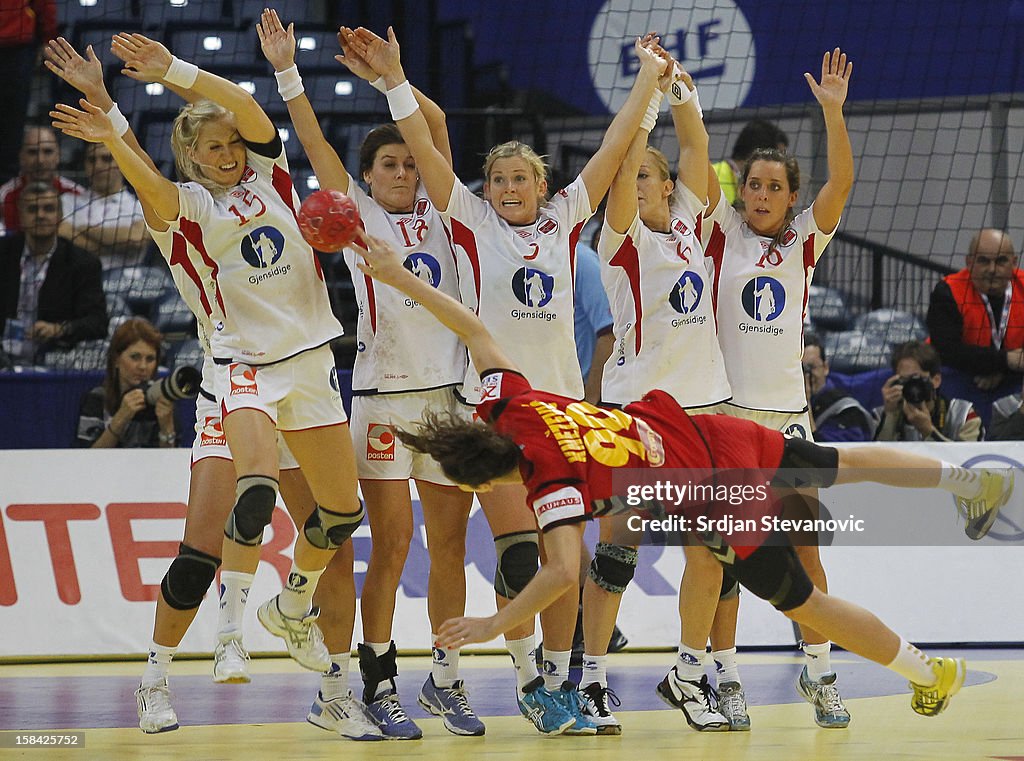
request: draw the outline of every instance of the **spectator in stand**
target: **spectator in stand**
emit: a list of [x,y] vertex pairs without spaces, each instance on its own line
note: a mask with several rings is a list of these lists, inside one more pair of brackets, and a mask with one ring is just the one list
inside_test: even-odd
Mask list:
[[144,318],[132,318],[120,325],[113,334],[107,353],[106,372],[102,385],[94,388],[83,396],[77,430],[76,445],[80,447],[103,448],[138,448],[175,447],[176,439],[173,403],[162,396],[153,407],[147,403],[143,386],[153,380],[158,365],[162,335]]
[[1000,230],[989,228],[980,231],[971,241],[966,260],[966,268],[944,278],[933,289],[926,321],[932,341],[948,365],[972,375],[977,388],[988,391],[999,387],[1008,372],[1019,373],[1024,371],[1024,271],[1018,268],[1018,258],[1008,234]]
[[729,204],[735,206],[738,198],[738,184],[737,179],[742,173],[742,168],[756,149],[777,149],[785,154],[789,142],[786,133],[773,123],[762,119],[754,119],[746,124],[734,143],[731,158],[716,163],[712,165],[722,190]]
[[979,441],[985,438],[981,420],[969,401],[957,398],[949,399],[937,391],[942,383],[940,355],[932,345],[917,341],[909,341],[897,347],[893,353],[892,366],[895,374],[886,381],[882,388],[884,405],[874,411],[881,419],[875,434],[876,441]]
[[27,0],[29,1],[4,3],[0,11],[0,72],[4,73],[0,81],[0,99],[5,109],[4,119],[0,121],[0,184],[5,183],[19,173],[19,152],[21,148],[34,70],[41,43],[56,37],[57,13],[55,0]]
[[[48,126],[34,125],[26,128],[19,155],[19,175],[0,186],[0,204],[2,204],[3,222],[7,233],[20,232],[22,228],[19,216],[18,201],[28,183],[41,182],[50,185],[62,196],[77,196],[85,192],[83,187],[57,173],[60,161],[60,150],[55,131]],[[73,208],[73,204],[67,203],[68,208]]]
[[814,441],[823,442],[872,441],[877,421],[855,398],[828,384],[829,368],[824,347],[820,339],[814,334],[805,334],[802,362],[806,394],[809,407]]
[[105,269],[140,264],[144,258],[149,240],[141,205],[136,197],[128,190],[123,176],[108,148],[101,143],[90,143],[85,146],[83,164],[89,188],[74,200],[74,205],[61,223],[60,234],[79,247],[96,255]]
[[1024,404],[1022,400],[1024,392],[1019,392],[1002,397],[995,401],[992,406],[989,435],[987,439],[995,441],[1024,440]]
[[24,188],[19,199],[20,225],[25,231],[0,237],[0,336],[3,340],[3,348],[16,363],[33,364],[39,351],[52,347],[70,347],[82,340],[102,338],[106,335],[108,320],[99,259],[56,235],[61,215],[61,197],[51,184],[35,181]]

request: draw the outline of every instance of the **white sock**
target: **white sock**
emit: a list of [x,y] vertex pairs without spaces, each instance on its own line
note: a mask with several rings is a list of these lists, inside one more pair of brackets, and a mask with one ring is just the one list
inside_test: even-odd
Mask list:
[[735,647],[726,649],[712,651],[712,656],[715,663],[717,676],[717,683],[719,687],[725,682],[732,682],[741,683],[738,667],[736,659],[737,651]]
[[942,462],[938,487],[947,490],[960,497],[968,499],[974,499],[980,495],[982,487],[981,473],[946,462]]
[[544,647],[544,675],[545,687],[550,691],[561,689],[562,685],[569,677],[569,663],[571,655],[571,650],[563,651],[554,651]]
[[687,647],[684,643],[680,643],[675,667],[678,677],[683,680],[692,681],[699,681],[705,672],[704,659],[707,650],[703,649],[698,650]]
[[141,682],[143,686],[149,686],[158,683],[167,678],[170,664],[177,650],[177,646],[173,647],[165,647],[151,641],[146,667]]
[[254,578],[254,574],[231,571],[222,571],[220,583],[218,637],[221,642],[231,638],[241,638],[243,627],[243,618],[249,592]]
[[581,681],[581,686],[585,686],[595,682],[602,687],[607,687],[607,670],[606,665],[607,659],[607,655],[594,655],[584,654],[582,664],[583,675]]
[[[458,677],[460,649],[456,648],[448,650],[439,648],[435,645],[432,649],[432,662],[431,671],[434,683],[439,688],[451,688]],[[437,641],[437,635],[432,633],[431,638],[432,643]]]
[[894,659],[887,667],[915,684],[926,686],[934,685],[937,678],[930,665],[928,657],[918,649],[901,637],[898,653]]
[[332,663],[330,669],[321,675],[321,686],[320,691],[324,701],[347,696],[349,692],[349,675],[351,656],[351,652],[347,651],[343,653],[331,654]]
[[832,673],[830,658],[830,654],[831,642],[816,644],[802,643],[802,647],[805,657],[805,663],[809,678],[813,681],[821,681],[823,677]]
[[287,617],[295,619],[301,618],[311,611],[312,603],[312,598],[319,580],[325,569],[309,571],[301,569],[293,562],[288,577],[286,585],[279,596],[278,603],[281,613]]
[[534,633],[526,637],[514,640],[506,639],[505,643],[512,660],[516,675],[519,692],[539,675],[536,666],[536,642]]

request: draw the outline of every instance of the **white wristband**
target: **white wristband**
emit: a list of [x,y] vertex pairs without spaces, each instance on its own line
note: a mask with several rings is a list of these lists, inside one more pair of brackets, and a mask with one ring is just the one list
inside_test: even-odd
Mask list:
[[164,81],[172,85],[185,89],[191,89],[197,79],[199,72],[198,66],[187,62],[172,56],[172,61],[163,77]]
[[110,119],[113,129],[118,136],[124,136],[130,128],[128,121],[120,111],[116,102],[114,102],[111,108],[106,112],[106,116]]
[[697,92],[696,87],[692,92],[693,101],[696,108],[699,116],[703,118],[704,113],[700,104],[698,92]]
[[671,107],[682,105],[688,102],[694,94],[686,85],[682,79],[674,79],[671,84],[668,93],[668,101]]
[[304,91],[301,77],[298,71],[297,66],[293,64],[291,67],[283,71],[275,72],[279,93],[283,100],[287,102],[301,95]]
[[660,90],[656,89],[653,94],[640,124],[640,128],[648,133],[652,131],[656,124],[661,103],[664,95]]
[[411,84],[407,80],[386,92],[389,106],[393,120],[396,122],[409,117],[419,109],[419,105],[412,91]]
[[387,93],[387,87],[384,81],[384,76],[380,76],[369,83],[371,87],[382,93]]

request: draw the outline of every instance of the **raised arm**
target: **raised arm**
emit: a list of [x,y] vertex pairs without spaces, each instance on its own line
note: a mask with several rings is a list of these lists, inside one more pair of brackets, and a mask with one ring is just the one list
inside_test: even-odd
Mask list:
[[820,83],[816,82],[811,74],[805,72],[804,76],[822,109],[826,129],[829,178],[818,193],[813,205],[813,214],[818,228],[825,232],[833,232],[839,221],[854,180],[854,166],[852,149],[842,109],[847,96],[849,79],[854,65],[838,47],[834,51],[825,53],[823,57]]
[[506,355],[478,317],[467,307],[419,278],[403,266],[403,261],[389,244],[382,240],[366,235],[364,241],[368,249],[354,243],[352,247],[363,259],[356,265],[365,274],[397,289],[424,306],[444,325],[458,335],[467,348],[474,366],[481,369],[498,368],[513,370],[518,369]]
[[636,216],[638,211],[637,182],[638,172],[645,156],[648,142],[648,131],[638,129],[620,166],[611,184],[605,216],[605,223],[616,233],[625,234]]
[[110,119],[103,110],[83,98],[79,102],[81,110],[65,104],[58,104],[49,114],[53,120],[53,126],[66,135],[88,142],[102,142],[107,146],[129,184],[134,188],[145,210],[147,206],[157,216],[149,222],[156,230],[167,230],[168,221],[176,219],[180,210],[180,204],[177,186],[154,169],[151,161],[147,163],[115,130]]
[[205,71],[172,56],[165,46],[140,34],[119,33],[112,40],[112,52],[124,62],[123,74],[139,81],[164,83],[174,86],[176,92],[188,91],[197,96],[215,102],[233,113],[239,133],[244,140],[254,143],[270,143],[278,133],[272,122],[254,98],[237,84]]
[[[341,31],[347,45],[358,54],[382,77],[387,88],[393,116],[399,116],[395,122],[416,161],[421,180],[436,208],[443,213],[447,208],[456,179],[452,166],[450,150],[442,152],[435,143],[435,134],[427,120],[427,114],[431,109],[424,111],[423,104],[408,85],[412,103],[400,100],[408,81],[401,64],[399,47],[392,28],[387,29],[387,41],[363,28],[352,30],[343,27]],[[445,136],[443,146],[447,148],[447,132],[444,128]],[[439,114],[440,109],[428,101]],[[396,112],[396,104],[401,105]]]
[[626,102],[613,119],[598,150],[585,165],[580,175],[587,189],[592,213],[596,211],[615,177],[637,131],[657,86],[659,76],[665,71],[668,61],[639,38],[634,46],[641,64],[636,79]]
[[[701,201],[707,201],[709,189],[708,167],[709,163],[708,145],[709,141],[708,135],[694,97],[695,90],[691,76],[680,68],[677,76],[673,81],[671,87],[680,89],[669,99],[674,127],[680,150],[678,169],[678,179]],[[680,92],[684,95],[678,98]],[[685,92],[680,88],[686,88]]]

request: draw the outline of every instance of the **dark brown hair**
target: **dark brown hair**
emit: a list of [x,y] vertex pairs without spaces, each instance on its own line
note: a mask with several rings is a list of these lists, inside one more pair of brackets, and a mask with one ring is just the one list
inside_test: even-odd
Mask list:
[[364,174],[372,169],[378,150],[385,145],[400,144],[404,145],[405,141],[396,125],[392,123],[388,123],[378,126],[369,132],[360,146],[359,159],[359,175],[361,179]]
[[396,435],[406,446],[415,451],[428,454],[440,464],[445,475],[456,483],[475,487],[516,470],[520,461],[520,449],[514,440],[494,430],[491,426],[479,421],[465,421],[449,413],[427,412],[419,424],[417,433],[397,429]]
[[155,349],[158,363],[161,353],[162,334],[147,320],[137,317],[128,319],[116,329],[110,341],[107,354],[106,373],[103,383],[105,405],[108,412],[112,414],[117,410],[122,396],[117,361],[122,353],[129,347],[138,341],[143,341]]
[[925,373],[931,376],[941,373],[941,358],[935,347],[930,344],[915,340],[911,340],[897,346],[892,353],[891,365],[894,373],[899,362],[905,359],[915,360]]
[[[746,185],[748,176],[753,164],[758,161],[783,164],[786,175],[790,193],[798,192],[800,188],[800,176],[798,163],[796,158],[774,148],[759,148],[754,151],[744,165],[741,181],[741,185]],[[773,237],[768,251],[777,248],[787,227],[794,217],[794,209],[792,205],[787,211],[783,224]]]

